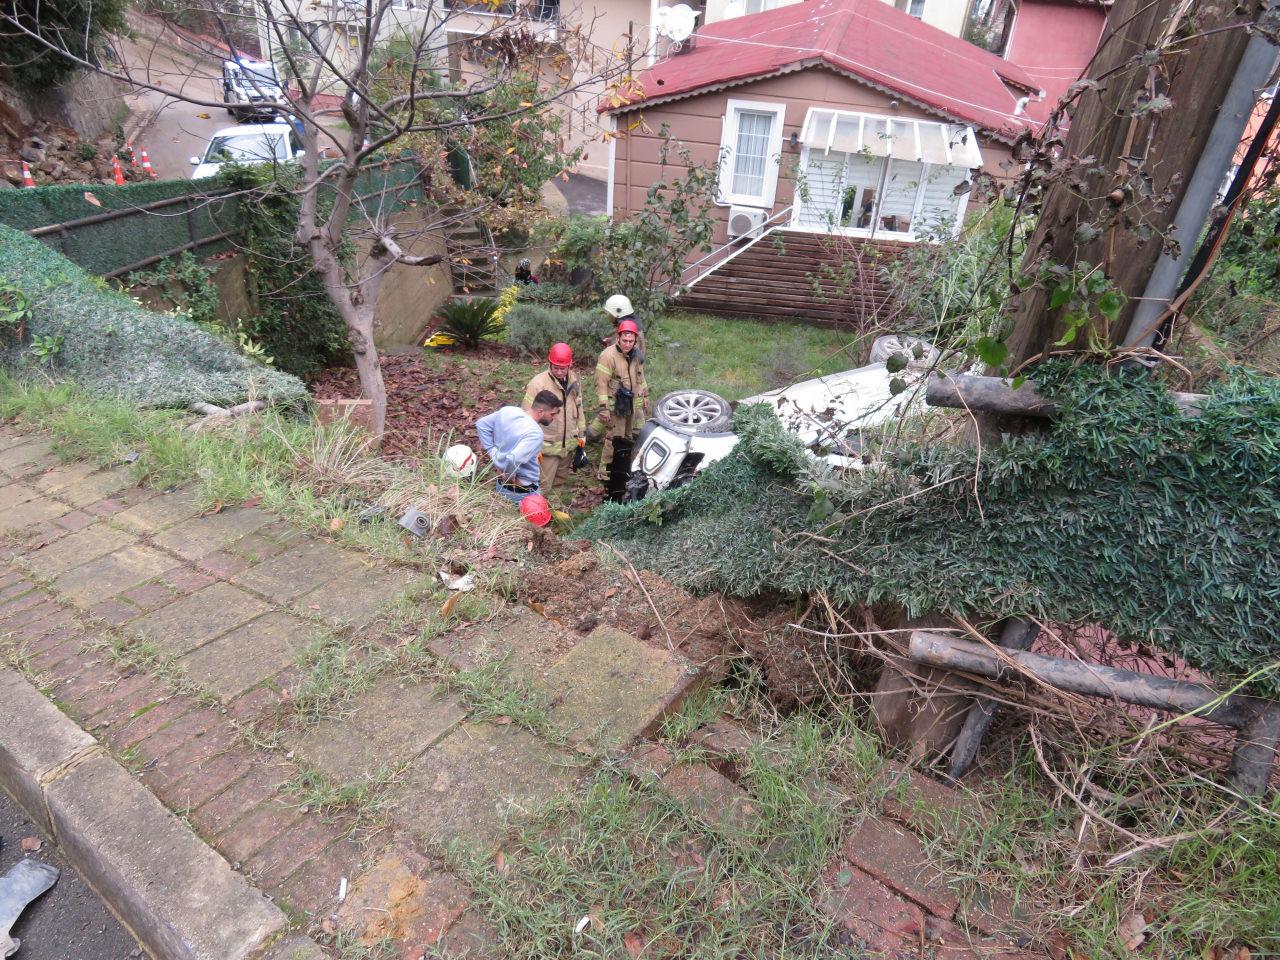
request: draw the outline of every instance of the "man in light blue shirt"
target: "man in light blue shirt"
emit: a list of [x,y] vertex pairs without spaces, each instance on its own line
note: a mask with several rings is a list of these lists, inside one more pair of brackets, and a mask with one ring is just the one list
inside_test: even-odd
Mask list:
[[554,421],[562,406],[560,398],[550,391],[543,390],[534,397],[528,415],[519,406],[506,406],[478,420],[476,428],[480,443],[498,474],[496,485],[498,493],[517,505],[528,495],[540,492],[539,456],[544,442],[543,427]]

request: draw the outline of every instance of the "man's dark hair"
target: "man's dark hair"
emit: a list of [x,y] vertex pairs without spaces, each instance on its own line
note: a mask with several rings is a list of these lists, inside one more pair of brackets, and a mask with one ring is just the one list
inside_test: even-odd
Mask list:
[[534,398],[531,406],[539,406],[549,410],[557,410],[563,406],[561,399],[553,392],[549,390],[540,390]]

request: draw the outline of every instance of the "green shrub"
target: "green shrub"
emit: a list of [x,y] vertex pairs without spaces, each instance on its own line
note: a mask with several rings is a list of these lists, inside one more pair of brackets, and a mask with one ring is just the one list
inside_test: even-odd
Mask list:
[[518,302],[566,307],[582,305],[583,298],[590,296],[590,292],[570,283],[549,282],[519,286]]
[[502,331],[502,321],[496,316],[497,302],[494,298],[476,298],[468,301],[464,300],[451,302],[440,308],[439,313],[442,318],[440,331],[453,337],[466,348],[477,348],[483,340],[493,338]]
[[520,351],[543,357],[555,342],[569,343],[577,359],[594,358],[601,351],[603,340],[609,336],[613,328],[609,318],[602,310],[574,309],[562,309],[530,303],[517,303],[507,314],[507,342]]
[[197,400],[221,404],[235,403],[252,397],[281,402],[300,401],[306,394],[302,383],[292,376],[259,365],[186,320],[147,310],[34,239],[0,225],[0,281],[22,288],[30,303],[25,325],[31,342],[40,344],[40,358],[17,342],[0,342],[0,364],[16,368],[47,365],[99,396],[117,397],[137,405],[150,407],[183,406]]
[[685,487],[655,495],[634,506],[607,504],[575,532],[577,536],[609,538],[633,560],[686,587],[749,596],[765,593],[804,595],[820,592],[844,604],[895,603],[913,616],[933,612],[985,618],[1030,617],[1043,622],[1100,623],[1122,638],[1170,651],[1224,683],[1252,677],[1254,693],[1280,694],[1280,610],[1275,587],[1280,579],[1280,381],[1241,372],[1214,387],[1197,418],[1181,414],[1167,390],[1150,374],[1111,375],[1102,367],[1050,364],[1036,369],[1037,388],[1059,404],[1060,413],[1044,436],[1016,438],[981,450],[932,442],[906,446],[891,456],[889,468],[836,477],[814,466],[769,410],[754,406],[737,410],[733,424],[742,440],[732,453]]

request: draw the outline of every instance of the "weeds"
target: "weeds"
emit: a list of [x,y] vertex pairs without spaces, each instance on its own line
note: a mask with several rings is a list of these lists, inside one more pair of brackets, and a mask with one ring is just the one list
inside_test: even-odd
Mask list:
[[545,739],[556,739],[549,720],[547,698],[510,674],[503,658],[448,677],[448,685],[460,694],[468,706],[473,719],[481,721],[507,720]]
[[303,807],[313,809],[323,815],[346,814],[352,816],[352,832],[366,822],[378,820],[386,804],[386,790],[398,782],[404,765],[381,765],[366,776],[350,782],[335,784],[323,773],[310,769],[299,772],[286,786]]
[[293,699],[295,716],[305,724],[339,716],[344,705],[354,696],[367,688],[393,661],[393,656],[386,651],[358,641],[351,641],[330,633],[319,633],[311,638],[296,662],[301,674]]

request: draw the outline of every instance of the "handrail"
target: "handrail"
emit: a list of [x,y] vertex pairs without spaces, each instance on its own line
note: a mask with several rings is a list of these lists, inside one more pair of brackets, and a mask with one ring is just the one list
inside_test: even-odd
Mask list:
[[[783,208],[768,217],[761,223],[759,234],[723,259],[718,261],[711,267],[699,274],[686,285],[690,288],[716,270],[750,248],[780,227],[781,223],[768,226],[771,222],[789,215],[794,210],[794,204]],[[699,266],[739,242],[741,238],[735,237],[686,266],[680,275],[680,280],[682,285],[685,277]]]

